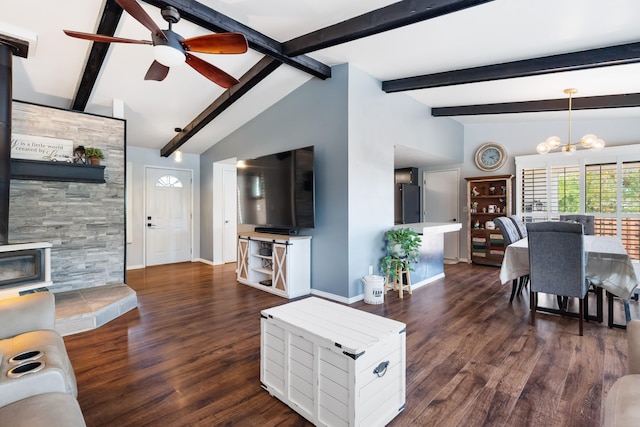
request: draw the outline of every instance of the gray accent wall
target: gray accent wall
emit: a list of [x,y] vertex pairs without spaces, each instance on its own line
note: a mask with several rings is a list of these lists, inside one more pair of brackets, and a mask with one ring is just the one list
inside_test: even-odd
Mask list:
[[50,289],[54,292],[93,287],[125,282],[125,122],[121,120],[19,102],[13,102],[13,133],[73,140],[74,147],[81,145],[100,148],[104,154],[105,176],[106,183],[100,184],[91,183],[11,179],[9,219],[9,243],[42,242],[52,243],[51,258],[53,284]]
[[213,260],[212,227],[212,170],[214,162],[235,157],[240,160],[311,145],[315,145],[316,228],[300,231],[311,236],[311,284],[314,292],[348,302],[355,301],[363,292],[361,278],[368,273],[368,266],[373,264],[375,273],[379,273],[379,261],[384,251],[383,233],[393,226],[393,202],[394,144],[399,143],[451,159],[452,163],[462,161],[463,127],[453,120],[431,118],[428,109],[407,95],[388,95],[381,91],[379,81],[351,65],[344,64],[333,67],[332,78],[324,81],[317,79],[311,80],[201,155],[201,258]]

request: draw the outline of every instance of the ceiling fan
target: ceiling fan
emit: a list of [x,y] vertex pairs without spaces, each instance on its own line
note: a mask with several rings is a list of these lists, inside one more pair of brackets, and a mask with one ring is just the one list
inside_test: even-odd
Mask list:
[[144,26],[151,31],[152,41],[128,39],[97,34],[93,34],[64,30],[65,34],[72,37],[94,41],[107,43],[111,42],[153,45],[155,59],[145,75],[145,80],[151,80],[162,81],[168,75],[169,67],[179,65],[184,62],[213,82],[223,87],[228,88],[238,83],[239,81],[219,68],[190,53],[191,52],[222,54],[239,54],[247,52],[247,41],[243,34],[234,32],[222,33],[216,33],[184,39],[178,34],[172,31],[172,24],[176,23],[181,19],[179,13],[174,7],[168,6],[161,10],[162,17],[169,23],[169,28],[165,30],[160,29],[152,19],[135,0],[115,0],[118,5]]

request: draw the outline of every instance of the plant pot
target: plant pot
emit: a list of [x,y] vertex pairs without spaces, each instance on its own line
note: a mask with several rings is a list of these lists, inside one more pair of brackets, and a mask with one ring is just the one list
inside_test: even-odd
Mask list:
[[90,164],[93,165],[100,165],[100,158],[98,157],[90,157]]

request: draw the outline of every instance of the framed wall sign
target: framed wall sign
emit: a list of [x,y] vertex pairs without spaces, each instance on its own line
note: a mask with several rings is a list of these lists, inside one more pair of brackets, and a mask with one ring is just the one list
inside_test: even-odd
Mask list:
[[41,136],[27,135],[13,133],[11,139],[11,157],[17,159],[22,159],[46,161],[73,162],[73,141],[65,139],[61,139]]

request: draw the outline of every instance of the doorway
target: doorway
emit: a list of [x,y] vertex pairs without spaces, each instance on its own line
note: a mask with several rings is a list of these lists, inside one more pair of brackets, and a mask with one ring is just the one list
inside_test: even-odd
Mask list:
[[192,245],[192,171],[149,167],[145,167],[145,265],[149,266],[181,262],[191,261]]
[[236,262],[237,258],[237,182],[236,159],[234,158],[218,162],[213,164],[213,249],[213,265]]
[[[432,171],[425,171],[423,175],[423,205],[425,222],[438,222],[442,223],[455,222],[459,222],[459,169],[454,170]],[[446,263],[455,263],[459,261],[459,231],[444,233],[444,258]]]

